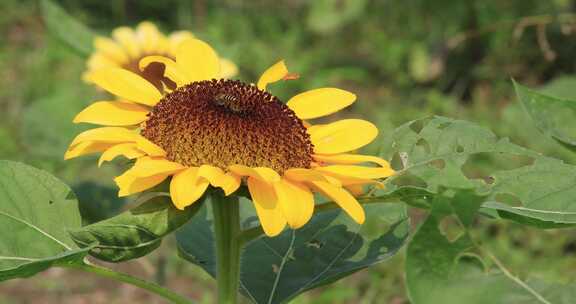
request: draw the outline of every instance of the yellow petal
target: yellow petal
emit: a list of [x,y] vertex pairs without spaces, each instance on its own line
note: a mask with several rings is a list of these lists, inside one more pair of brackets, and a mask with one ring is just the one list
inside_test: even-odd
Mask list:
[[[91,55],[87,61],[87,65],[88,69],[92,71],[104,68],[117,67],[121,66],[119,65],[121,64],[107,57],[100,53],[93,53],[95,54]],[[86,76],[89,80],[91,73],[91,72],[89,72]]]
[[170,194],[173,202],[176,207],[181,210],[197,201],[205,192],[209,184],[208,180],[198,176],[198,168],[192,167],[175,174],[170,183]]
[[294,229],[302,227],[309,221],[312,216],[314,208],[314,201],[312,192],[305,186],[299,183],[288,181],[283,178],[280,182],[273,184],[278,198],[278,202],[284,214],[286,220],[289,226]]
[[283,59],[269,68],[262,74],[257,83],[257,87],[262,90],[266,90],[267,85],[281,80],[289,74],[288,70]]
[[102,127],[100,128],[92,129],[81,133],[72,141],[70,151],[76,145],[86,142],[95,142],[105,144],[135,143],[138,149],[150,156],[163,156],[167,154],[162,148],[156,145],[134,131],[125,128],[117,127]]
[[336,176],[340,176],[363,179],[375,179],[388,177],[394,174],[396,172],[388,167],[368,167],[349,165],[333,165],[329,166],[325,166],[316,168],[315,170]]
[[113,60],[119,64],[123,64],[128,61],[128,57],[126,53],[122,47],[117,43],[113,40],[108,38],[102,37],[96,37],[94,41],[94,46],[97,51],[106,57]]
[[160,34],[157,47],[157,53],[162,54],[168,54],[175,58],[175,55],[172,55],[169,51],[169,44],[168,39],[164,34],[160,33]]
[[356,99],[356,95],[347,91],[335,88],[321,88],[301,93],[293,97],[287,102],[287,106],[295,112],[300,119],[312,119],[328,115],[336,112],[352,104]]
[[351,185],[345,186],[345,189],[349,192],[354,196],[357,197],[361,196],[365,193],[364,189],[364,185],[360,184],[354,184],[356,185]]
[[182,42],[189,40],[194,39],[195,36],[190,32],[186,31],[176,31],[178,32],[174,32],[169,36],[168,41],[168,50],[171,55],[175,57],[176,55],[177,50]]
[[[344,184],[344,183],[348,184],[350,182],[346,179],[340,178],[336,178],[328,174],[322,173],[324,172],[318,172],[322,174],[327,181],[329,183],[333,185],[338,187],[342,187]],[[373,182],[370,180],[362,180],[362,182],[363,184]],[[359,183],[355,178],[354,182]]]
[[138,58],[141,54],[141,48],[137,37],[135,32],[131,28],[127,27],[120,27],[115,29],[112,33],[112,35],[117,42],[124,48],[129,57],[134,58]]
[[303,123],[306,128],[308,133],[310,134],[328,125],[329,124],[320,124],[312,125],[309,123],[305,121],[303,121]]
[[234,174],[225,174],[223,170],[217,167],[212,166],[208,165],[203,165],[199,167],[198,176],[202,177],[209,181],[212,186],[222,188],[225,194],[228,195],[232,193],[237,190],[240,185],[241,180],[240,177]]
[[116,183],[120,190],[118,195],[121,197],[131,195],[135,193],[141,192],[151,188],[159,184],[165,180],[169,176],[166,174],[161,174],[144,177],[134,175],[132,169],[130,169],[120,176],[119,176],[114,179]]
[[164,156],[166,155],[166,151],[162,149],[162,148],[140,135],[139,135],[135,142],[138,148],[150,156]]
[[231,60],[223,58],[221,58],[220,61],[220,77],[226,79],[236,76],[238,73],[238,67]]
[[337,204],[355,221],[360,224],[363,224],[365,220],[365,213],[362,207],[352,195],[344,189],[325,182],[310,182],[314,187],[325,196],[333,200]]
[[378,135],[378,129],[373,124],[365,120],[353,119],[345,119],[316,128],[312,130],[308,129],[315,153],[322,154],[337,154],[355,150],[368,144]]
[[107,143],[87,141],[75,145],[71,145],[65,153],[64,158],[66,160],[70,159],[84,155],[100,152],[104,151],[115,145],[114,143]]
[[169,58],[161,56],[146,56],[139,61],[139,69],[142,71],[150,64],[153,62],[163,63],[165,67],[164,76],[168,78],[176,83],[178,87],[183,85],[187,83],[187,77],[185,73],[179,70],[177,63],[173,60]]
[[132,103],[117,101],[98,101],[100,102],[95,102],[79,113],[74,119],[74,123],[90,123],[111,126],[123,126],[136,125],[146,120],[149,112],[148,108]]
[[170,175],[183,170],[185,167],[180,164],[164,159],[155,159],[148,157],[142,157],[137,160],[134,166],[131,170],[133,175],[140,177],[144,177],[162,174]]
[[278,199],[273,186],[256,178],[249,177],[247,182],[250,194],[259,219],[262,227],[267,236],[273,237],[280,234],[286,225],[286,221],[282,209],[278,203]]
[[98,163],[100,167],[103,162],[112,160],[118,156],[122,155],[129,159],[133,159],[144,156],[145,153],[137,149],[136,144],[132,143],[122,144],[116,145],[106,150],[101,156]]
[[301,168],[292,168],[294,169],[289,169],[284,172],[284,177],[285,177],[293,181],[299,182],[312,181],[327,181],[327,180],[323,174],[314,170]]
[[217,55],[210,45],[198,39],[190,39],[182,42],[179,46],[176,53],[176,61],[180,69],[187,77],[188,82],[207,80],[213,79],[219,77],[220,69],[220,63]]
[[153,106],[159,101],[162,96],[155,86],[138,75],[130,71],[119,68],[103,68],[105,69],[100,69],[90,74],[90,80],[105,90],[126,100],[151,106]]
[[232,165],[228,167],[230,171],[240,176],[247,176],[255,178],[260,180],[260,181],[268,183],[280,181],[280,177],[277,172],[270,168],[264,167],[255,167],[253,168],[242,165]]
[[113,143],[118,143],[133,142],[139,135],[132,130],[120,127],[102,127],[88,130],[81,133],[75,137],[75,138],[70,145],[71,147],[80,143],[90,141],[90,142]]
[[377,164],[385,168],[390,168],[390,164],[385,160],[381,158],[375,156],[354,154],[347,154],[325,155],[319,155],[317,154],[312,156],[316,161],[329,163],[342,164],[357,164],[369,162]]
[[145,21],[140,23],[137,27],[136,33],[139,40],[142,46],[143,53],[150,53],[157,52],[161,34],[153,23]]
[[321,174],[332,184],[339,187],[346,186],[357,185],[376,184],[380,184],[380,182],[376,180],[365,178],[354,177],[341,175],[325,171],[317,170],[319,168],[314,168],[317,172]]
[[240,187],[241,183],[241,177],[233,173],[229,172],[222,177],[221,178],[217,185],[216,183],[214,186],[219,187],[223,189],[226,196],[227,196],[233,193]]

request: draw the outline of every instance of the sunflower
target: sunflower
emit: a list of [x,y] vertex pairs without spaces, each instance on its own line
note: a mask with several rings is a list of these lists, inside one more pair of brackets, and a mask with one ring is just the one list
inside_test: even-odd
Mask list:
[[356,222],[363,223],[365,219],[364,210],[353,195],[364,185],[376,183],[394,173],[388,162],[375,156],[355,154],[351,152],[369,143],[377,136],[378,130],[371,122],[358,119],[345,119],[326,124],[313,125],[306,121],[334,113],[352,104],[356,99],[355,94],[336,88],[321,88],[307,91],[292,97],[286,104],[266,90],[268,84],[292,77],[283,61],[276,63],[262,74],[256,85],[233,80],[219,79],[219,58],[209,45],[199,40],[189,40],[179,45],[174,59],[158,56],[144,57],[138,65],[142,69],[153,63],[161,63],[165,69],[165,75],[178,86],[163,96],[156,87],[134,72],[119,68],[100,69],[92,74],[93,83],[126,101],[97,101],[76,116],[74,122],[95,124],[104,126],[83,132],[74,139],[65,155],[67,159],[90,153],[103,152],[98,164],[122,156],[135,161],[133,166],[115,179],[121,197],[144,191],[171,177],[169,190],[172,201],[177,208],[183,209],[197,201],[209,187],[221,188],[226,196],[234,193],[244,182],[247,186],[263,230],[269,236],[276,236],[287,226],[296,229],[307,223],[313,215],[315,203],[313,193],[317,192],[335,202]]
[[[173,83],[163,77],[162,65],[149,65],[146,69],[140,70],[138,64],[141,58],[152,55],[156,55],[174,59],[179,44],[187,40],[194,39],[194,35],[190,32],[186,31],[179,31],[171,33],[168,37],[161,33],[153,23],[145,21],[139,24],[135,30],[129,27],[119,27],[112,31],[112,38],[102,37],[96,37],[93,44],[95,51],[89,58],[87,62],[87,70],[82,77],[88,82],[91,82],[91,76],[93,72],[101,68],[116,67],[121,67],[138,74],[152,83],[159,89],[162,89],[162,83],[173,88]],[[225,78],[229,78],[235,76],[238,70],[235,64],[227,59],[220,59],[220,77]]]

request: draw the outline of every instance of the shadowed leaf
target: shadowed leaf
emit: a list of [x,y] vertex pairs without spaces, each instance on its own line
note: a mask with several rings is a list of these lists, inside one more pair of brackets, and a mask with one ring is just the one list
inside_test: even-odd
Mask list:
[[197,202],[183,211],[176,209],[167,194],[156,195],[156,196],[136,207],[109,219],[74,230],[70,233],[76,243],[83,247],[93,244],[89,254],[99,259],[111,262],[119,262],[141,257],[151,252],[160,246],[163,237],[177,229],[194,216],[203,202]]
[[[327,284],[391,257],[404,245],[409,231],[409,223],[403,205],[386,203],[370,203],[365,206],[367,217],[365,225],[358,225],[338,209],[332,209],[320,213],[301,229],[295,230],[286,230],[275,238],[261,237],[249,243],[242,254],[241,277],[241,292],[254,303],[285,303],[304,291]],[[180,254],[189,261],[198,265],[213,276],[215,272],[215,264],[210,213],[207,209],[211,206],[207,203],[199,215],[176,233]],[[244,226],[250,226],[253,218],[244,216]],[[252,204],[246,200],[241,200],[241,204]]]

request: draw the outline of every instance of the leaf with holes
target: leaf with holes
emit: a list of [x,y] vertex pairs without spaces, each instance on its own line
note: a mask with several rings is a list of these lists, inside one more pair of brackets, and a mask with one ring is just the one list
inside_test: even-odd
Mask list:
[[571,149],[576,149],[576,100],[571,100],[550,96],[527,88],[514,82],[515,89],[518,98],[540,131]]
[[[546,158],[537,158],[534,164],[511,170],[497,172],[493,173],[494,182],[490,202],[484,203],[483,208],[491,208],[498,211],[501,216],[525,224],[543,228],[556,228],[574,226],[576,222],[576,167],[554,159]],[[500,194],[513,195],[515,200],[519,201],[520,205],[516,206],[504,205],[496,203]]]
[[437,116],[409,122],[396,129],[392,136],[392,140],[388,147],[384,147],[386,152],[385,159],[397,158],[402,164],[402,178],[410,177],[419,184],[425,184],[429,190],[437,192],[439,187],[456,188],[479,188],[486,186],[482,180],[469,178],[462,169],[465,164],[473,155],[484,154],[505,154],[535,157],[540,157],[540,154],[510,143],[508,139],[500,139],[490,131],[474,123]]
[[[389,192],[393,193],[407,187],[417,186],[430,192],[432,196],[444,188],[459,189],[469,189],[487,194],[481,210],[496,210],[501,217],[525,224],[529,224],[544,228],[564,227],[576,224],[576,205],[574,201],[576,194],[576,167],[557,160],[544,157],[538,153],[518,146],[505,139],[500,139],[490,131],[474,123],[442,117],[433,117],[409,122],[396,130],[385,150],[388,158],[393,158],[400,163],[400,175],[391,178]],[[492,159],[492,163],[498,163],[491,171],[489,162],[479,169],[485,172],[467,172],[466,166],[469,161],[475,158]],[[460,206],[460,212],[467,212],[468,224],[472,221],[474,214],[478,207],[477,203]],[[507,170],[495,169],[503,166],[509,166],[516,162],[520,167]],[[505,211],[501,206],[508,206]],[[471,212],[465,211],[469,206]]]
[[[409,231],[409,222],[403,204],[371,202],[365,206],[367,217],[365,225],[358,225],[338,209],[332,209],[319,213],[303,228],[296,230],[286,230],[280,235],[274,238],[262,237],[247,244],[241,258],[241,292],[254,303],[285,303],[303,292],[332,282],[391,257],[404,245]],[[198,265],[213,276],[215,272],[215,256],[209,208],[211,204],[206,204],[201,213],[176,233],[180,255],[189,261]],[[255,218],[243,212],[244,226],[251,226]],[[252,204],[247,200],[240,200],[245,211]]]
[[119,262],[141,257],[151,252],[159,247],[164,237],[184,224],[197,213],[202,204],[198,202],[182,211],[175,208],[167,193],[156,193],[152,192],[147,194],[152,198],[138,206],[112,218],[71,231],[70,233],[74,241],[82,247],[91,246],[90,255],[102,260],[110,262]]
[[461,199],[468,196],[455,195],[451,197],[437,196],[435,200],[432,212],[419,228],[408,246],[406,254],[406,284],[411,304],[458,304],[464,302],[474,304],[492,303],[497,304],[514,303],[539,304],[554,303],[572,303],[575,294],[573,286],[546,282],[533,279],[520,283],[516,279],[497,270],[488,268],[477,251],[471,239],[466,234],[450,242],[442,233],[439,228],[439,223],[448,213],[435,207],[445,205],[457,205],[462,204]]
[[94,34],[84,25],[68,14],[60,7],[50,0],[42,0],[40,1],[42,16],[50,33],[65,43],[73,49],[82,55],[87,56],[92,52],[92,43],[94,39]]
[[81,220],[75,196],[69,187],[51,175],[45,172],[20,163],[9,161],[0,161],[0,230],[2,234],[0,241],[0,281],[17,278],[29,277],[50,267],[75,263],[81,263],[89,248],[80,250],[74,243],[68,234],[68,230],[80,227]]

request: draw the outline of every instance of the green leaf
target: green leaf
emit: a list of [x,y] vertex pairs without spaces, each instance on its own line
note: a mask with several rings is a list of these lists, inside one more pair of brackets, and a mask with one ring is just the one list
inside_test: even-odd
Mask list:
[[533,226],[542,229],[565,228],[573,227],[576,220],[576,212],[569,212],[565,211],[563,212],[534,209],[523,207],[516,207],[492,201],[488,201],[483,204],[482,207],[487,209],[496,210],[500,217],[506,219],[525,225]]
[[576,100],[576,92],[575,88],[576,84],[576,77],[567,75],[557,77],[552,80],[548,82],[543,86],[538,89],[539,92],[544,94],[553,96],[565,99]]
[[572,149],[576,149],[576,100],[570,100],[551,96],[531,90],[521,85],[514,83],[515,88],[518,98],[540,131],[542,131],[545,135],[554,139]]
[[59,6],[50,0],[41,0],[40,2],[43,19],[50,33],[63,42],[82,55],[87,56],[91,54],[93,49],[92,45],[94,38],[94,34],[83,24],[68,14]]
[[[482,210],[496,210],[504,218],[544,228],[556,228],[576,224],[573,214],[576,210],[575,198],[576,194],[576,167],[551,158],[547,158],[535,152],[516,145],[505,139],[500,139],[490,131],[474,123],[442,117],[434,117],[412,121],[396,129],[389,144],[385,149],[388,158],[396,159],[400,164],[400,174],[390,179],[389,194],[407,187],[418,187],[431,193],[427,196],[432,197],[445,189],[468,189],[474,193],[486,193],[486,200],[470,201],[458,206],[457,215],[467,218],[463,221],[467,226],[471,223],[480,204],[488,201],[501,203],[499,205],[492,203],[482,205]],[[477,169],[483,172],[471,174],[465,167],[470,160],[479,157],[486,159],[493,158],[493,163],[488,163]],[[495,162],[500,166],[509,166],[515,162],[520,167],[504,170],[490,169],[490,165]],[[510,207],[503,211],[502,204]]]
[[186,223],[194,216],[201,206],[203,202],[198,202],[182,211],[175,208],[169,197],[169,194],[152,192],[144,195],[153,197],[140,205],[112,218],[71,231],[70,233],[74,241],[82,247],[91,246],[90,255],[102,260],[110,262],[119,262],[138,258],[148,254],[159,247],[163,238]]
[[[409,231],[409,223],[404,205],[392,203],[372,203],[365,205],[367,219],[365,225],[358,225],[338,209],[330,209],[315,215],[309,223],[299,230],[286,230],[280,235],[274,238],[262,237],[247,244],[241,258],[241,292],[254,303],[285,303],[304,291],[327,284],[391,257],[404,245]],[[215,272],[215,258],[212,229],[212,221],[208,213],[209,203],[201,213],[176,233],[180,255],[189,261],[198,265],[213,276]],[[244,217],[244,227],[251,227],[256,220],[253,216]],[[247,200],[240,200],[244,209],[252,203]]]
[[[420,227],[408,246],[406,254],[406,283],[410,300],[414,304],[453,304],[466,303],[475,304],[492,303],[496,304],[515,303],[571,303],[574,292],[570,287],[533,280],[526,282],[526,286],[522,286],[510,277],[496,270],[487,269],[480,257],[473,251],[474,243],[466,234],[453,241],[449,241],[439,229],[439,223],[444,213],[434,210]],[[442,198],[452,205],[458,204],[460,199],[457,195],[452,198]]]
[[72,263],[81,263],[88,250],[79,250],[68,234],[68,230],[80,227],[81,220],[76,199],[74,194],[69,187],[48,173],[17,162],[7,161],[0,161],[0,231],[4,231],[0,240],[0,281],[17,278],[29,277],[50,267]]
[[462,224],[466,227],[470,227],[473,223],[476,214],[487,197],[486,195],[479,195],[473,191],[469,190],[461,190],[456,193],[452,202],[451,206],[453,211],[456,215]]
[[[516,216],[510,218],[525,224],[532,224],[541,228],[557,228],[576,224],[576,167],[557,160],[543,157],[536,159],[534,164],[516,169],[496,172],[492,175],[494,179],[492,200],[497,201],[498,194],[507,194],[512,195],[521,202],[521,206],[511,206],[505,210],[500,206],[492,204],[482,206],[486,208],[493,208],[502,212],[512,213]],[[523,217],[528,219],[518,221],[519,217]]]
[[429,190],[437,192],[439,187],[470,189],[486,187],[486,183],[480,179],[469,179],[461,169],[471,156],[483,153],[488,153],[493,155],[500,154],[522,155],[539,158],[539,154],[511,143],[506,138],[500,139],[490,131],[474,123],[437,116],[429,118],[421,119],[409,122],[398,128],[394,132],[389,147],[385,147],[387,154],[385,158],[389,159],[397,157],[401,162],[403,176],[409,175],[421,183],[425,183]]

